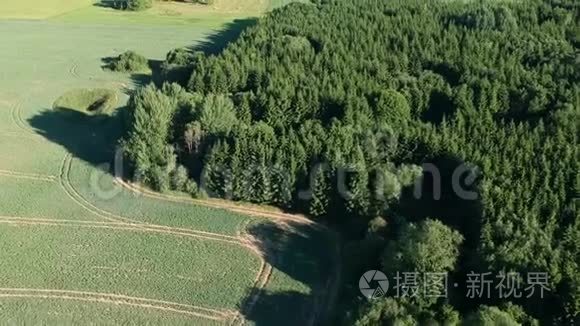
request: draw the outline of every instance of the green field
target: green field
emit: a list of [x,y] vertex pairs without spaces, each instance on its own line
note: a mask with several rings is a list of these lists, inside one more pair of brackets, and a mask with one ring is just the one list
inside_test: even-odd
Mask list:
[[7,0],[2,2],[0,13],[1,18],[33,19],[42,19],[61,14],[70,11],[88,6],[92,4],[93,0],[47,0],[43,1],[31,0],[21,0],[19,1]]
[[0,19],[48,19],[54,21],[78,23],[134,24],[153,25],[192,25],[217,27],[234,19],[257,16],[270,9],[277,8],[294,0],[214,0],[214,5],[197,5],[189,3],[173,2],[162,2],[154,4],[153,8],[140,12],[130,12],[120,11],[99,5],[100,0],[47,0],[43,1],[33,0],[5,0],[0,6]]
[[[311,231],[296,233],[283,231],[255,216],[139,194],[119,186],[108,171],[120,130],[119,118],[115,114],[99,117],[82,113],[98,96],[88,102],[78,101],[76,94],[98,90],[97,94],[115,94],[115,102],[122,107],[131,90],[147,81],[148,76],[113,73],[102,69],[103,59],[115,56],[127,50],[134,50],[151,59],[162,59],[168,50],[178,47],[194,47],[221,30],[233,19],[259,14],[271,6],[288,2],[251,1],[226,8],[223,16],[211,10],[193,10],[176,14],[159,7],[143,13],[122,13],[95,6],[89,1],[3,1],[0,10],[0,159],[0,324],[125,324],[134,325],[181,324],[210,325],[246,321],[258,324],[280,317],[289,325],[296,321],[282,317],[294,315],[291,310],[283,311],[284,305],[312,306],[313,297],[326,281],[328,264],[319,261],[327,244],[304,235]],[[280,241],[268,254],[261,253],[250,243],[248,232],[257,237],[273,236]],[[310,275],[301,274],[302,269],[310,270]],[[281,311],[272,315],[272,306]]]

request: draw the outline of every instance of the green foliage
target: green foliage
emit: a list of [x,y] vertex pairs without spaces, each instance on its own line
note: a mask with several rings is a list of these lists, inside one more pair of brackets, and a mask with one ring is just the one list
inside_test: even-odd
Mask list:
[[394,90],[386,90],[378,94],[373,104],[374,108],[374,118],[379,121],[387,122],[392,125],[407,123],[411,117],[411,110],[406,98],[400,93]]
[[458,232],[453,230],[436,220],[427,219],[419,224],[410,223],[403,227],[396,240],[391,242],[387,247],[383,255],[383,259],[382,263],[385,270],[393,274],[397,272],[413,271],[426,272],[448,272],[453,270],[456,264],[459,253],[459,247],[463,241],[463,236]]
[[[384,271],[389,275],[393,277],[398,273],[410,273],[414,272],[425,273],[447,273],[453,271],[456,265],[460,251],[460,246],[463,241],[463,236],[458,232],[453,230],[436,220],[427,219],[419,224],[410,223],[403,226],[396,239],[389,243],[383,253],[381,262]],[[419,296],[412,299],[421,306],[428,306],[435,303],[436,298]],[[422,283],[423,279],[418,281]]]
[[414,326],[419,325],[413,314],[409,309],[409,306],[394,299],[388,298],[386,299],[378,300],[371,305],[362,315],[361,318],[356,321],[355,326],[361,326],[387,325]]
[[149,70],[149,66],[148,59],[141,55],[133,51],[127,51],[112,60],[109,66],[110,69],[114,71],[125,72],[141,72]]
[[153,4],[153,0],[111,0],[113,1],[108,1],[113,4],[111,5],[115,8],[121,10],[138,11],[142,11],[151,8]]
[[455,326],[461,324],[459,313],[447,304],[443,306],[435,312],[421,309],[405,300],[389,298],[373,300],[370,304],[368,304],[359,312],[359,316],[354,325],[359,326],[391,325],[398,326],[438,325]]
[[177,65],[182,66],[189,65],[193,59],[193,57],[192,52],[185,48],[178,48],[168,52],[168,53],[166,57],[166,63],[172,65]]
[[137,174],[143,182],[149,183],[159,190],[168,190],[170,186],[169,176],[175,167],[175,157],[172,147],[167,145],[170,134],[171,123],[177,107],[176,101],[153,86],[148,86],[137,91],[129,103],[131,126],[129,136],[125,143],[125,150],[134,164]]
[[468,325],[479,326],[517,326],[521,325],[509,314],[495,307],[482,306],[475,312],[469,315],[464,322],[464,323]]
[[201,125],[201,129],[205,132],[212,135],[221,135],[219,134],[227,135],[233,128],[237,121],[236,115],[233,102],[228,98],[222,95],[207,95],[201,104],[199,115],[199,121]]

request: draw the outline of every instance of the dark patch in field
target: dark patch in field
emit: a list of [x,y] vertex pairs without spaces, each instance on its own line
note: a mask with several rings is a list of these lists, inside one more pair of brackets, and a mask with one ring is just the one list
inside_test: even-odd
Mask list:
[[[285,274],[292,279],[300,282],[308,287],[308,293],[302,293],[295,291],[273,291],[265,289],[252,289],[251,294],[240,309],[247,320],[253,321],[257,325],[306,325],[315,320],[324,319],[324,304],[329,291],[326,287],[333,274],[332,268],[336,267],[334,262],[330,236],[326,230],[299,223],[291,222],[285,224],[270,222],[265,222],[250,227],[248,233],[256,240],[264,254],[267,262],[280,272]],[[259,295],[259,299],[254,306],[250,307],[252,295]]]
[[243,19],[236,19],[225,24],[223,28],[210,35],[203,41],[198,43],[189,49],[193,52],[201,51],[209,55],[216,55],[222,52],[226,48],[228,44],[238,39],[244,30],[257,24],[257,18],[247,18]]
[[64,108],[60,108],[56,110],[47,109],[27,120],[40,136],[41,135],[51,142],[61,145],[69,152],[75,156],[83,160],[96,166],[105,163],[112,163],[114,159],[114,153],[123,134],[123,121],[122,116],[126,110],[118,108],[112,116],[102,115],[88,115],[75,110]]

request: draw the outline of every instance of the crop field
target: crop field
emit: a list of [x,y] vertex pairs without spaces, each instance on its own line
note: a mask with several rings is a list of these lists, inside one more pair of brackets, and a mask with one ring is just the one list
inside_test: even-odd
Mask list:
[[210,26],[215,27],[234,19],[258,16],[268,10],[288,4],[294,0],[214,0],[213,5],[203,5],[179,2],[159,2],[154,4],[153,8],[140,12],[129,12],[119,11],[100,4],[107,2],[96,0],[4,0],[0,6],[0,19],[48,19],[53,21],[83,23],[101,23],[157,25],[194,25],[206,27]]
[[[121,134],[120,118],[114,114],[106,117],[87,115],[61,107],[78,101],[69,99],[72,90],[94,90],[107,95],[120,111],[133,89],[147,82],[148,76],[113,73],[103,69],[103,60],[130,49],[159,61],[171,48],[195,46],[217,31],[229,17],[262,12],[273,3],[259,0],[246,2],[237,7],[229,3],[225,16],[217,17],[216,8],[170,14],[177,4],[167,4],[163,15],[160,6],[131,17],[127,12],[108,18],[109,9],[92,6],[92,1],[8,1],[0,3],[0,173],[0,324],[170,324],[179,325],[262,324],[274,322],[292,324],[311,321],[321,308],[318,304],[329,277],[329,245],[302,219],[274,211],[213,200],[194,200],[179,194],[157,194],[114,177],[111,172],[114,150]],[[301,314],[283,310],[289,307],[301,307]]]

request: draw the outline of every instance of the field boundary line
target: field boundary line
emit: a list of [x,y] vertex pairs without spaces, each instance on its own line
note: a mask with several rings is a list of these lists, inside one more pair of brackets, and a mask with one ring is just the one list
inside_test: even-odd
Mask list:
[[[245,300],[244,305],[241,309],[244,314],[250,314],[255,306],[259,301],[263,290],[267,285],[271,278],[273,270],[273,266],[262,257],[262,266],[255,280],[253,287]],[[255,220],[246,220],[242,225],[241,229],[237,232],[240,232],[240,236],[245,235],[244,239],[252,246],[256,248],[261,256],[264,257],[268,255],[266,246],[263,251],[255,244],[259,241],[247,231],[247,227]],[[246,321],[241,311],[237,313],[228,325],[232,326],[237,324],[241,326],[245,325]]]
[[27,179],[41,181],[52,182],[56,182],[57,180],[57,176],[32,173],[20,172],[16,171],[4,170],[0,170],[0,176],[16,178]]
[[[183,196],[179,196],[156,193],[142,186],[127,182],[118,177],[114,180],[127,189],[141,195],[156,199],[202,206],[219,209],[223,209],[242,214],[265,218],[278,223],[296,222],[326,232],[333,237],[332,241],[338,241],[335,231],[324,225],[315,222],[305,217],[282,213],[272,212],[214,201],[187,198]],[[333,274],[325,285],[323,292],[319,297],[319,302],[315,303],[311,316],[307,321],[307,325],[314,325],[321,317],[326,318],[329,312],[335,304],[339,289],[342,265],[341,261],[340,244],[336,242],[333,249],[334,270]],[[250,314],[254,306],[260,301],[260,292],[267,285],[270,275],[261,286],[255,286],[254,294],[250,294],[245,310]],[[237,315],[230,325],[233,325],[239,322],[241,326],[245,324],[242,315]]]

